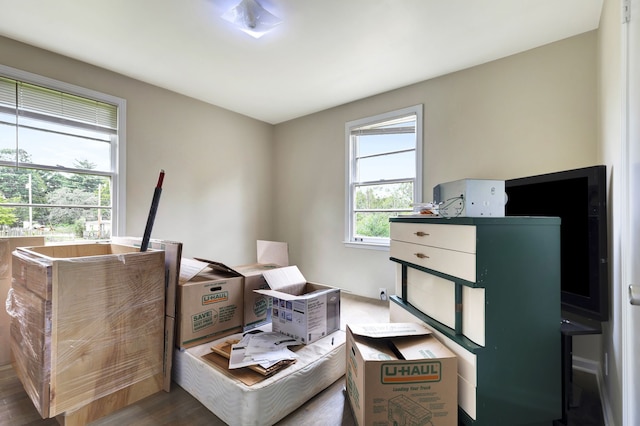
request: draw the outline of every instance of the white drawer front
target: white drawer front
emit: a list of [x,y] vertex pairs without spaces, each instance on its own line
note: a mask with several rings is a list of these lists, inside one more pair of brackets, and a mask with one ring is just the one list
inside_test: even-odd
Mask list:
[[391,230],[390,239],[395,240],[459,251],[470,253],[476,253],[476,227],[471,225],[458,225],[411,223],[403,223],[395,222],[391,224]]
[[392,301],[389,305],[390,309],[389,313],[391,322],[417,322],[423,324],[434,333],[434,335],[458,357],[458,375],[460,376],[475,387],[477,386],[477,376],[476,372],[477,366],[477,359],[476,355],[454,342],[413,315]]
[[468,338],[480,346],[485,346],[485,288],[474,288],[462,286],[462,333]]
[[476,420],[476,387],[459,376],[458,379],[458,404],[472,419]]
[[395,265],[395,277],[396,275],[395,284],[395,292],[394,294],[402,296],[402,270],[403,266],[399,263],[393,262]]
[[407,268],[407,294],[406,298],[408,302],[422,312],[450,328],[455,329],[455,284],[451,281],[428,274],[411,268]]
[[475,282],[476,276],[476,259],[475,254],[420,245],[393,240],[390,241],[390,256],[407,262],[447,274],[464,279],[471,282]]
[[423,324],[433,332],[435,336],[457,356],[458,364],[458,404],[467,414],[475,420],[476,416],[477,360],[476,356],[423,322],[401,307],[392,302],[390,305],[390,322],[418,322]]

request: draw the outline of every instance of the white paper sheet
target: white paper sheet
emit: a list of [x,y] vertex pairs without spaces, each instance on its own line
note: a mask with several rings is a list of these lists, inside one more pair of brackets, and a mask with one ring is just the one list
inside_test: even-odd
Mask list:
[[296,359],[297,355],[288,349],[286,345],[296,345],[296,341],[280,333],[268,332],[267,333],[245,334],[242,339],[231,347],[231,351],[229,365],[229,369],[239,368],[254,365],[259,365],[264,368],[268,368],[282,360]]

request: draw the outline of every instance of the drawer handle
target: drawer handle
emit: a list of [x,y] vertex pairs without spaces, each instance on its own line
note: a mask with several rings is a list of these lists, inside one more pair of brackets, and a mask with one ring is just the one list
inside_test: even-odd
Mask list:
[[415,256],[421,259],[427,259],[430,257],[422,253],[414,253]]
[[419,237],[425,236],[429,236],[429,234],[422,231],[417,231],[419,232],[415,232],[414,234]]

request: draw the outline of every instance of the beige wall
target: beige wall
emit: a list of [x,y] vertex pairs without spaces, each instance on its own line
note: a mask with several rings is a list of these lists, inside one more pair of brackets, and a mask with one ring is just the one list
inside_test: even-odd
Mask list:
[[517,55],[273,126],[92,66],[1,37],[2,64],[127,99],[127,235],[142,235],[158,170],[164,168],[167,174],[152,237],[178,240],[185,243],[185,255],[207,257],[233,264],[253,261],[255,239],[276,239],[290,243],[291,258],[309,279],[335,285],[365,296],[377,297],[379,287],[392,287],[394,273],[386,251],[344,248],[345,122],[416,104],[424,104],[424,199],[429,201],[434,184],[466,177],[502,179],[594,164],[598,161],[596,118],[596,32],[591,32]]
[[[363,296],[377,297],[379,286],[393,290],[394,269],[386,251],[344,248],[345,122],[416,104],[424,104],[424,200],[430,200],[432,187],[438,183],[467,177],[504,179],[602,163],[612,166],[619,160],[620,116],[619,0],[607,0],[600,31],[588,33],[510,57],[273,126],[120,75],[0,37],[0,62],[5,65],[127,99],[127,235],[142,235],[158,171],[164,167],[167,175],[152,237],[184,241],[185,255],[205,257],[231,264],[254,261],[256,239],[273,239],[289,242],[292,263],[298,264],[308,279],[334,285]],[[616,320],[605,327],[605,335],[577,338],[574,354],[599,362],[601,349],[609,354],[611,376],[605,378],[605,385],[613,403],[614,418],[620,419],[620,338]]]
[[271,157],[273,150],[273,127],[268,124],[144,83],[46,51],[0,37],[0,62],[4,65],[126,99],[127,103],[126,131],[127,159],[126,235],[139,236],[143,234],[159,170],[164,168],[166,175],[152,237],[184,242],[184,255],[190,257],[199,256],[235,265],[255,261],[255,239],[271,239],[272,217]]
[[[431,189],[437,183],[466,177],[503,179],[590,165],[604,160],[597,127],[597,45],[610,42],[603,34],[591,32],[514,56],[273,126],[105,70],[0,37],[2,64],[127,99],[127,235],[142,235],[159,168],[168,172],[152,237],[184,241],[186,257],[199,256],[234,264],[254,261],[255,239],[274,239],[290,243],[291,259],[310,280],[324,282],[364,296],[377,297],[379,286],[393,290],[394,270],[387,251],[344,248],[345,160],[344,123],[353,120],[416,104],[424,104],[424,200],[431,200]],[[576,353],[599,362],[599,337],[576,340]],[[616,139],[615,116],[605,118],[604,139]],[[601,87],[603,109],[617,100],[603,95],[612,91]],[[614,71],[601,84],[615,84]],[[612,55],[610,50],[600,48],[601,55]],[[607,56],[600,64],[612,62]]]
[[[610,294],[611,320],[603,325],[602,343],[598,346],[594,344],[590,346],[599,350],[601,362],[599,376],[603,385],[605,409],[605,419],[612,425],[622,425],[622,382],[624,374],[622,359],[622,304],[627,302],[626,292],[621,282],[621,222],[622,188],[621,183],[623,178],[621,157],[623,138],[622,122],[624,113],[622,91],[624,87],[623,76],[623,51],[622,36],[624,32],[621,20],[622,1],[618,0],[605,0],[603,8],[597,42],[598,50],[598,88],[600,156],[609,169],[608,188],[609,240]],[[582,344],[595,343],[594,339],[585,337]],[[576,350],[583,350],[582,346]]]
[[377,297],[379,287],[393,288],[394,270],[387,251],[346,248],[344,243],[345,169],[345,122],[416,104],[424,104],[424,201],[431,200],[433,186],[438,183],[464,178],[486,178],[505,179],[596,164],[599,160],[597,131],[596,66],[596,32],[591,32],[520,54],[277,125],[275,129],[275,183],[277,188],[274,219],[276,239],[289,242],[292,262],[297,263],[308,279],[334,285],[364,296]]

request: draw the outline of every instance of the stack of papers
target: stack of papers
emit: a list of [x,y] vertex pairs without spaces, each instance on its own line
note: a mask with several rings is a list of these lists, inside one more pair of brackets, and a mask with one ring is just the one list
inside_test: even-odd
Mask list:
[[265,332],[256,334],[246,333],[240,341],[231,345],[229,364],[229,369],[233,369],[258,365],[266,370],[284,361],[293,362],[297,357],[295,353],[288,349],[287,345],[297,345],[295,340],[277,332]]

